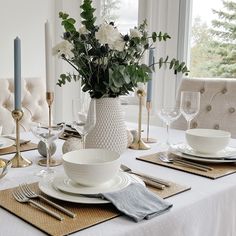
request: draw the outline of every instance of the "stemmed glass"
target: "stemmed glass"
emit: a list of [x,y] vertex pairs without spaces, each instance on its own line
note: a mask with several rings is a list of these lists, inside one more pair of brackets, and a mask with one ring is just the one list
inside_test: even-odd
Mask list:
[[178,119],[180,116],[181,115],[180,110],[178,107],[163,107],[160,111],[159,109],[158,115],[162,121],[166,124],[166,131],[167,133],[166,144],[168,151],[170,146],[169,137],[169,128],[172,122]]
[[80,98],[74,99],[73,98],[72,103],[73,121],[72,126],[81,136],[82,140],[83,149],[85,149],[85,138],[88,133],[93,129],[96,123],[96,104],[94,99],[92,99],[88,98],[85,94]]
[[187,122],[187,129],[190,129],[191,122],[194,117],[196,116],[200,109],[200,92],[184,91],[181,92],[180,110]]
[[48,177],[49,175],[54,173],[54,170],[50,168],[50,163],[49,165],[50,159],[49,161],[50,155],[50,146],[52,143],[54,141],[63,133],[65,125],[63,124],[52,126],[45,125],[41,123],[33,123],[31,127],[31,132],[39,139],[43,142],[45,143],[46,149],[47,158],[46,169],[41,170],[37,175],[43,177]]

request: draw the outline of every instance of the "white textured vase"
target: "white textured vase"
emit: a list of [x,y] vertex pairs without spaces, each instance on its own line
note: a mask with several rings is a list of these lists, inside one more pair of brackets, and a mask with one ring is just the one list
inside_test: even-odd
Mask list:
[[127,134],[125,122],[124,117],[119,98],[101,98],[96,100],[96,124],[92,131],[86,136],[86,148],[101,148],[110,150],[118,152],[120,154],[126,150],[127,146]]

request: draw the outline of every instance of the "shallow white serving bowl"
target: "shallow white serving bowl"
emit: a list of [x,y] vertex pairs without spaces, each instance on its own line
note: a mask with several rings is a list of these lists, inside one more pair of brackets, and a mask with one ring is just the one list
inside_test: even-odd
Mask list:
[[230,132],[225,131],[221,130],[207,129],[188,129],[185,134],[186,140],[190,147],[191,147],[196,151],[202,153],[215,153],[225,148],[228,144],[230,140],[231,136]]
[[94,186],[102,184],[112,179],[118,172],[121,164],[120,159],[120,155],[116,152],[103,149],[81,149],[64,154],[62,158],[63,160],[63,166],[66,174],[69,178],[77,183],[84,185],[90,186]]

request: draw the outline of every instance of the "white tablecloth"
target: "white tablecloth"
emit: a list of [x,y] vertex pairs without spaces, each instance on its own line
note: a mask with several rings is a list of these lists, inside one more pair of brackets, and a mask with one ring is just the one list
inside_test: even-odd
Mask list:
[[[191,190],[169,198],[167,200],[173,203],[173,207],[169,212],[149,220],[145,220],[139,223],[136,223],[124,216],[119,217],[78,232],[72,235],[107,236],[123,235],[132,236],[150,235],[171,236],[231,236],[236,235],[236,174],[229,175],[220,179],[214,180],[183,172],[136,160],[135,157],[153,153],[161,150],[161,145],[156,144],[152,144],[152,148],[146,151],[134,150],[127,150],[122,156],[122,162],[132,168],[159,177],[176,182],[180,184],[191,186]],[[33,161],[33,165],[29,167],[25,168],[10,169],[9,173],[0,181],[0,190],[16,186],[21,183],[26,182],[34,182],[40,180],[34,174],[42,168],[36,164],[39,158],[37,150],[25,152],[22,154]],[[18,234],[26,236],[39,235],[45,235],[41,231],[1,208],[0,209],[0,236],[14,236]],[[164,142],[165,138],[165,130],[162,128],[151,128],[151,136],[158,138],[159,142]],[[184,131],[171,130],[171,142],[177,142],[184,141]],[[58,147],[56,157],[60,159],[61,151],[62,140],[57,140]],[[31,133],[25,133],[20,137],[35,140]],[[231,145],[236,147],[236,140],[232,140]],[[56,167],[58,171],[62,171],[62,166]],[[6,158],[11,158],[13,155],[7,155]]]

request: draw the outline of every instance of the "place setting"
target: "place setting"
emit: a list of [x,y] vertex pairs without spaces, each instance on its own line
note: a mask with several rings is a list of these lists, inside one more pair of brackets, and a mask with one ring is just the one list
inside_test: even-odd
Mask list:
[[236,148],[229,146],[229,142],[232,135],[229,132],[221,130],[207,129],[190,129],[185,132],[185,136],[186,142],[179,143],[170,145],[168,152],[161,152],[143,157],[138,158],[136,159],[142,160],[184,171],[206,177],[213,179],[216,179],[236,172],[236,168],[235,164],[236,160]]
[[[38,183],[28,184],[22,184],[17,187],[10,189],[2,190],[0,196],[0,205],[6,209],[46,232],[52,234],[59,230],[61,234],[68,234],[115,217],[121,214],[125,214],[131,220],[138,222],[144,219],[150,219],[169,210],[173,205],[146,188],[143,180],[136,175],[120,170],[121,163],[120,156],[117,152],[101,149],[81,149],[63,154],[63,171],[54,172],[53,179],[51,173],[44,174]],[[41,204],[37,206],[45,211],[32,207],[29,203],[34,204]],[[31,198],[36,198],[41,196],[38,201],[32,203]],[[56,204],[49,204],[48,200]],[[47,218],[47,224],[44,223]],[[41,207],[42,203],[44,208]]]

